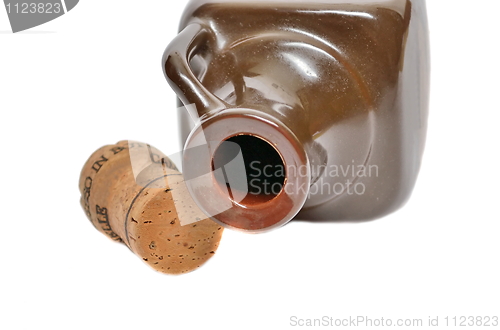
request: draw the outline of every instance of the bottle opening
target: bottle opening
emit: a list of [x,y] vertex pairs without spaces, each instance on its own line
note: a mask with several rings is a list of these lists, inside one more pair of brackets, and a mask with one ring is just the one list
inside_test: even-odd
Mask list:
[[[216,182],[222,188],[226,188],[232,200],[240,204],[248,206],[264,203],[273,199],[280,194],[284,187],[286,179],[286,169],[282,158],[279,152],[268,141],[252,135],[237,135],[227,139],[218,146],[213,156],[212,163],[212,170],[216,173],[222,173],[222,175],[215,175]],[[243,196],[241,199],[235,196]],[[215,172],[219,169],[223,170]]]

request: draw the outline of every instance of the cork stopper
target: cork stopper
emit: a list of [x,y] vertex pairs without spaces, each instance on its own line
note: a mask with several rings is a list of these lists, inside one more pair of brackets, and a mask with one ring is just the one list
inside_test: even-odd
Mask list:
[[157,149],[145,143],[126,141],[121,141],[116,144],[104,146],[92,154],[84,166],[80,178],[79,186],[81,194],[81,204],[87,216],[96,229],[115,241],[122,242],[153,269],[166,274],[180,274],[189,272],[198,268],[215,254],[224,228],[211,220],[198,208],[188,192],[182,175],[171,161]]

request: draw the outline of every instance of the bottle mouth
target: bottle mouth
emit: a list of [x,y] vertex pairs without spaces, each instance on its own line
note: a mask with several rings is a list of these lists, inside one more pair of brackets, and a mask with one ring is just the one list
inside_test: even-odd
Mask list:
[[[212,173],[216,173],[216,169],[222,169],[224,174],[223,177],[215,177],[216,182],[221,190],[227,190],[232,201],[245,207],[250,207],[271,201],[282,193],[285,185],[287,173],[282,156],[276,148],[268,141],[258,136],[245,134],[241,134],[230,137],[221,143],[215,151],[212,160]],[[237,159],[241,160],[243,164],[239,168],[244,171],[228,173],[225,168]],[[233,197],[244,193],[247,194],[240,202]],[[227,177],[230,175],[236,176],[233,178]]]
[[300,211],[306,200],[309,191],[310,179],[309,163],[304,148],[292,132],[282,123],[262,112],[249,109],[229,109],[221,112],[207,119],[195,128],[188,138],[184,149],[183,160],[183,171],[188,189],[194,200],[207,216],[226,227],[247,232],[262,232],[281,226],[289,221]]

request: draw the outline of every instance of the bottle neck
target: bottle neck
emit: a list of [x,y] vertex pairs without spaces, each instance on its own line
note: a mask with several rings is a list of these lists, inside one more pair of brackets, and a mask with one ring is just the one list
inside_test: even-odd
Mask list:
[[292,219],[301,209],[307,198],[312,178],[310,162],[307,148],[290,129],[273,117],[260,111],[239,108],[224,110],[204,120],[195,128],[186,141],[183,158],[183,170],[187,186],[194,200],[205,213],[223,226],[248,232],[263,232],[283,225]]

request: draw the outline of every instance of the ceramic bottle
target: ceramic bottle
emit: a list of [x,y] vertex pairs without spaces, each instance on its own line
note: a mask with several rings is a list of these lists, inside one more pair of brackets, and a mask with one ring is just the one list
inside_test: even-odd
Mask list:
[[184,106],[179,121],[184,151],[183,171],[192,196],[203,211],[224,226],[249,232],[262,232],[281,226],[294,218],[313,221],[364,220],[379,218],[400,208],[409,198],[417,178],[424,148],[427,124],[429,85],[429,51],[425,0],[342,0],[284,1],[194,0],[189,2],[181,19],[180,32],[165,50],[162,64],[167,80]]

